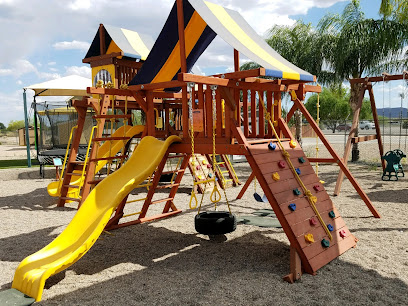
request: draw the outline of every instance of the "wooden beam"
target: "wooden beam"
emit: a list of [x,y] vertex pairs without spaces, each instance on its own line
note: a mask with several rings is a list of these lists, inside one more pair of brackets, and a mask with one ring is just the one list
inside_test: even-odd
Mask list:
[[239,51],[235,49],[234,50],[234,71],[236,72],[240,71],[239,58]]
[[104,55],[106,53],[105,44],[105,33],[103,24],[100,24],[99,29],[100,48],[100,55]]
[[224,79],[242,79],[246,78],[264,76],[265,74],[265,69],[263,68],[256,68],[258,69],[253,69],[249,70],[239,71],[228,73],[212,75],[212,77],[216,77]]
[[378,82],[386,81],[397,80],[407,79],[408,77],[406,72],[402,73],[404,74],[392,75],[386,75],[374,77],[360,78],[351,79],[349,80],[350,84],[359,83]]
[[104,54],[101,55],[85,58],[81,61],[84,63],[89,63],[95,61],[109,59],[114,58],[119,56],[123,56],[123,52],[114,52],[116,53]]
[[[241,155],[247,155],[249,154],[245,146],[240,144],[216,144],[216,150],[217,154]],[[178,143],[172,145],[169,149],[171,153],[191,153],[191,144],[187,143]],[[196,139],[195,146],[195,153],[204,154],[212,154],[212,146],[209,144],[203,144],[199,143],[200,139]]]
[[169,82],[150,83],[148,84],[132,85],[128,87],[131,90],[139,91],[142,90],[147,90],[145,91],[152,90],[163,89],[177,87],[181,87],[185,85],[185,82],[175,81],[167,81]]
[[[360,111],[362,107],[365,92],[367,88],[366,83],[361,89],[359,98],[356,110],[354,111],[352,124],[346,144],[343,157],[343,161],[345,165],[347,165],[350,152],[352,148],[352,137],[353,139],[358,128]],[[344,177],[344,174],[341,170],[339,173],[334,191],[334,195],[336,196],[339,194]]]
[[311,157],[308,158],[309,162],[313,163],[317,162],[322,163],[336,163],[337,161],[333,158],[309,158]]
[[340,167],[342,171],[347,177],[353,186],[373,215],[377,218],[381,217],[379,213],[375,208],[366,194],[356,180],[350,171],[345,163],[340,157],[330,144],[329,142],[315,121],[301,101],[299,99],[295,99],[294,102],[308,121],[311,126],[319,137],[329,152],[336,161]]
[[184,24],[184,23],[183,0],[176,0],[177,6],[177,14],[178,28],[179,40],[180,54],[181,72],[186,74],[187,70],[186,55],[185,45]]
[[352,136],[351,142],[352,144],[362,142],[368,141],[372,140],[377,139],[377,135],[365,135],[367,136],[353,137]]
[[254,171],[253,173],[252,171],[246,182],[239,193],[236,199],[241,199],[245,193],[248,188],[255,177]]
[[189,82],[201,83],[209,85],[216,85],[234,88],[241,89],[251,90],[255,90],[268,91],[266,90],[275,91],[283,91],[285,86],[281,85],[273,84],[269,83],[265,84],[259,83],[251,83],[245,82],[226,79],[212,77],[195,75],[186,73],[180,73],[178,76],[178,81]]

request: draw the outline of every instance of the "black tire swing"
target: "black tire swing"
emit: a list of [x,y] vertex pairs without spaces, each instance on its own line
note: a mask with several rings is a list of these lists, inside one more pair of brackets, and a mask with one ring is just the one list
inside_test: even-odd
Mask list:
[[[197,207],[197,200],[194,189],[195,185],[204,183],[205,185],[198,209],[198,212],[194,219],[195,229],[198,233],[205,235],[223,235],[235,231],[237,224],[236,216],[232,214],[225,189],[223,189],[228,211],[217,211],[217,204],[221,199],[221,195],[218,189],[216,176],[214,174],[210,179],[205,174],[205,181],[194,182],[194,185],[191,194],[189,206],[193,209]],[[212,103],[213,121],[212,138],[213,142],[212,163],[212,169],[215,169],[216,152],[215,137],[216,100],[215,98],[217,86],[213,85],[211,86],[212,94]],[[213,182],[213,189],[210,196],[210,200],[215,206],[214,211],[210,211],[200,212],[207,184]],[[188,83],[187,87],[190,93],[189,104],[189,111],[192,151],[193,162],[196,158],[194,152],[194,134],[192,108],[192,89],[196,85],[193,83]],[[194,200],[195,205],[192,204]]]

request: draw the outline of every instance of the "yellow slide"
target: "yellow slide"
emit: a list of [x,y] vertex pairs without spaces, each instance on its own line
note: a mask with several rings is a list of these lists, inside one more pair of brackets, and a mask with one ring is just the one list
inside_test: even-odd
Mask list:
[[[105,141],[99,149],[98,147],[97,158],[104,158],[114,156],[122,149],[123,145],[123,140],[116,140],[112,141]],[[47,186],[47,190],[49,195],[55,197],[59,197],[63,178],[58,181],[52,182]],[[135,135],[142,132],[146,126],[142,125],[133,126],[127,125],[125,137],[131,138]],[[124,135],[125,126],[122,126],[116,130],[112,137],[123,137]],[[95,174],[99,172],[107,163],[107,160],[101,160],[97,162]],[[76,176],[72,176],[69,184],[78,186],[80,182],[80,177]],[[77,188],[69,188],[67,195],[69,197],[74,197],[78,190]],[[73,172],[76,172],[81,173],[77,170]]]
[[141,183],[150,176],[159,164],[170,145],[181,140],[178,136],[169,136],[164,142],[150,136],[146,136],[141,141],[126,164],[101,182],[93,189],[66,228],[54,241],[39,251],[25,258],[19,265],[15,273],[12,287],[39,301],[42,295],[45,282],[47,278],[65,269],[80,259],[91,247],[99,237],[117,206],[128,193],[137,185]]

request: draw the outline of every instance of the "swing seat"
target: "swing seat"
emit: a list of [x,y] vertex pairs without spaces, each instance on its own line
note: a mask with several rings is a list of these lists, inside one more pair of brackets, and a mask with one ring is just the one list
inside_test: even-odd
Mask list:
[[396,182],[398,179],[398,174],[402,172],[402,176],[404,176],[404,174],[401,163],[400,164],[401,159],[406,156],[405,155],[401,150],[395,150],[393,151],[389,151],[382,157],[387,163],[386,167],[383,172],[382,179],[384,181],[390,181],[392,177],[395,177]]
[[200,213],[195,216],[195,228],[198,233],[205,235],[221,235],[229,233],[235,231],[237,224],[236,216],[227,211],[209,211]]

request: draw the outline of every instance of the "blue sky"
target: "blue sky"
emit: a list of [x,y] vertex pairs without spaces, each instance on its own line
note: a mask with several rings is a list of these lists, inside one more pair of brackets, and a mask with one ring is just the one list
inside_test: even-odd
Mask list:
[[[107,0],[68,0],[64,1],[44,0],[0,0],[0,39],[2,48],[0,48],[0,121],[7,125],[10,120],[22,120],[23,116],[22,87],[73,74],[90,77],[91,71],[88,65],[82,64],[82,60],[97,30],[100,22],[137,31],[151,36],[155,39],[159,33],[175,0],[125,0],[112,2]],[[290,25],[298,19],[315,24],[327,12],[340,13],[348,1],[340,0],[209,0],[240,12],[248,22],[261,35],[275,24]],[[197,68],[206,74],[230,71],[233,65],[233,49],[217,38],[197,62]],[[362,5],[367,17],[377,17],[380,0],[362,0]],[[28,89],[28,98],[31,102],[33,93]]]

